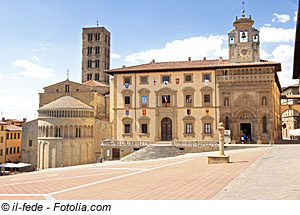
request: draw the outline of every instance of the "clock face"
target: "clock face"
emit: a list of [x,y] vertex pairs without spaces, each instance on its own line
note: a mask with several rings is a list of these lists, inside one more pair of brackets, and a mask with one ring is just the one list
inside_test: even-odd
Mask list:
[[239,56],[244,59],[246,59],[250,57],[250,51],[248,47],[241,47],[239,51]]

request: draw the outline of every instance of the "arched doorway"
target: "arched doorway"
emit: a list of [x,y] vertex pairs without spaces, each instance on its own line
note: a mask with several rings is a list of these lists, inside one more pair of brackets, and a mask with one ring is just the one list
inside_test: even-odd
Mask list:
[[171,141],[172,139],[172,121],[171,119],[166,117],[167,118],[163,118],[161,122],[161,140],[164,141]]
[[282,139],[284,140],[297,139],[297,137],[290,134],[293,133],[293,130],[298,129],[300,128],[300,114],[297,110],[291,109],[287,109],[287,110],[283,112],[281,116],[282,122]]

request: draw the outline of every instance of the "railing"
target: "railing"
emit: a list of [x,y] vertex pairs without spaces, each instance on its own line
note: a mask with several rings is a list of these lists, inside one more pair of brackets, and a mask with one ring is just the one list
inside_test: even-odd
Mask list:
[[270,74],[265,74],[261,75],[233,75],[221,76],[217,76],[217,81],[243,81],[260,80],[273,80],[273,76]]
[[101,146],[146,146],[150,144],[151,142],[147,140],[114,140],[109,139],[105,140],[102,140]]
[[219,146],[219,142],[214,140],[207,141],[203,140],[174,140],[172,143],[173,146]]

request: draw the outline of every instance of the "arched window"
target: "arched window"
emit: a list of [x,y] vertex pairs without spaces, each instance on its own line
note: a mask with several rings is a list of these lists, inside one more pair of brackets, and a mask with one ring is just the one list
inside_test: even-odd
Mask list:
[[263,118],[263,133],[267,133],[267,119],[265,115]]
[[228,130],[229,130],[229,117],[226,117],[225,120],[225,129]]
[[267,98],[264,96],[262,99],[262,106],[267,106]]

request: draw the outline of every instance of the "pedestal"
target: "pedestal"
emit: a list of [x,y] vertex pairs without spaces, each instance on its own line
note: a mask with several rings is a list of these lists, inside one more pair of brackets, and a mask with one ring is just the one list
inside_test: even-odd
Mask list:
[[225,156],[227,155],[223,156],[219,155],[220,156],[208,156],[208,164],[218,164],[225,163],[229,163],[229,156]]

